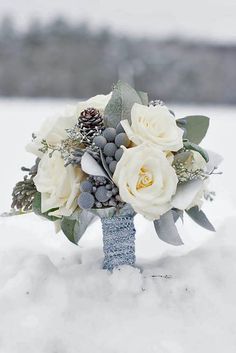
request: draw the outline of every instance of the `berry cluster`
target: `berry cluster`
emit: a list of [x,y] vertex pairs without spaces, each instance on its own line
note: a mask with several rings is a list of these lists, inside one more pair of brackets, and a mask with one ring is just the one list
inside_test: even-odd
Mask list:
[[118,188],[114,185],[111,181],[104,177],[94,176],[90,176],[87,180],[83,181],[80,185],[80,189],[81,193],[78,198],[78,206],[82,209],[100,208],[107,207],[115,207],[120,208],[125,206],[120,197]]
[[123,153],[123,148],[122,150],[121,146],[129,147],[130,142],[120,122],[116,128],[116,129],[111,127],[107,128],[104,129],[101,135],[97,136],[93,139],[93,144],[100,149],[101,149],[106,159],[106,162],[108,166],[111,173],[113,174],[115,170],[117,163],[120,159]]

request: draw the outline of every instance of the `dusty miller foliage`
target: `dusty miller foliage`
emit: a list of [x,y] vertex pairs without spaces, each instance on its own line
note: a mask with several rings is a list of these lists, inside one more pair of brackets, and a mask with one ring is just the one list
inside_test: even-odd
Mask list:
[[[71,164],[74,165],[80,165],[81,160],[82,156],[86,151],[90,153],[96,159],[98,159],[99,153],[99,149],[92,144],[91,146],[87,146],[84,144],[86,141],[86,136],[82,135],[79,129],[77,123],[72,129],[66,129],[67,138],[61,141],[60,144],[54,145],[50,144],[44,139],[41,140],[41,146],[39,149],[40,152],[45,153],[49,152],[49,157],[52,157],[53,153],[56,151],[60,152],[61,156],[65,163],[65,167]],[[38,137],[33,133],[33,139],[36,139]]]

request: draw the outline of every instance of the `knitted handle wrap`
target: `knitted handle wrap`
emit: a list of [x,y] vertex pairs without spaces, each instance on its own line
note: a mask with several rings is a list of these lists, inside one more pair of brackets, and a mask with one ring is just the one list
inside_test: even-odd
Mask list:
[[115,216],[111,218],[101,218],[102,223],[103,235],[103,241],[104,259],[103,268],[112,271],[113,269],[122,265],[129,265],[133,266],[135,263],[135,232],[134,223],[134,215],[126,215],[122,216]]

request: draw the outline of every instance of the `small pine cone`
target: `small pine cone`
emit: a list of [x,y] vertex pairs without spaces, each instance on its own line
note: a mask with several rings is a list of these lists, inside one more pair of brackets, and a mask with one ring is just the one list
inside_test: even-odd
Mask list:
[[34,198],[34,196],[37,190],[36,189],[33,179],[26,176],[25,176],[23,181],[18,182],[14,188],[12,194],[12,202],[11,209],[15,208],[24,211],[28,211],[32,209],[32,205]]
[[104,127],[104,125],[103,118],[98,109],[93,108],[88,108],[83,111],[82,111],[80,116],[78,119],[78,126],[80,130],[81,136],[82,134],[84,145],[88,145],[92,144],[93,138],[101,133]]
[[159,106],[157,105],[163,106],[164,104],[165,103],[161,100],[153,100],[149,102],[149,106],[152,106],[150,105],[155,106]]

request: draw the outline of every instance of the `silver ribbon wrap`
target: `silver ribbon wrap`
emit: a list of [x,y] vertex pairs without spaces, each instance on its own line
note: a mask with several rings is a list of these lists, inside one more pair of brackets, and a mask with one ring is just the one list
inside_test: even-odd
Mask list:
[[128,214],[126,215],[114,216],[110,218],[106,217],[105,218],[101,218],[103,234],[103,243],[104,257],[103,268],[110,271],[122,265],[129,265],[134,266],[135,262],[135,233],[136,233],[134,225],[134,214]]

